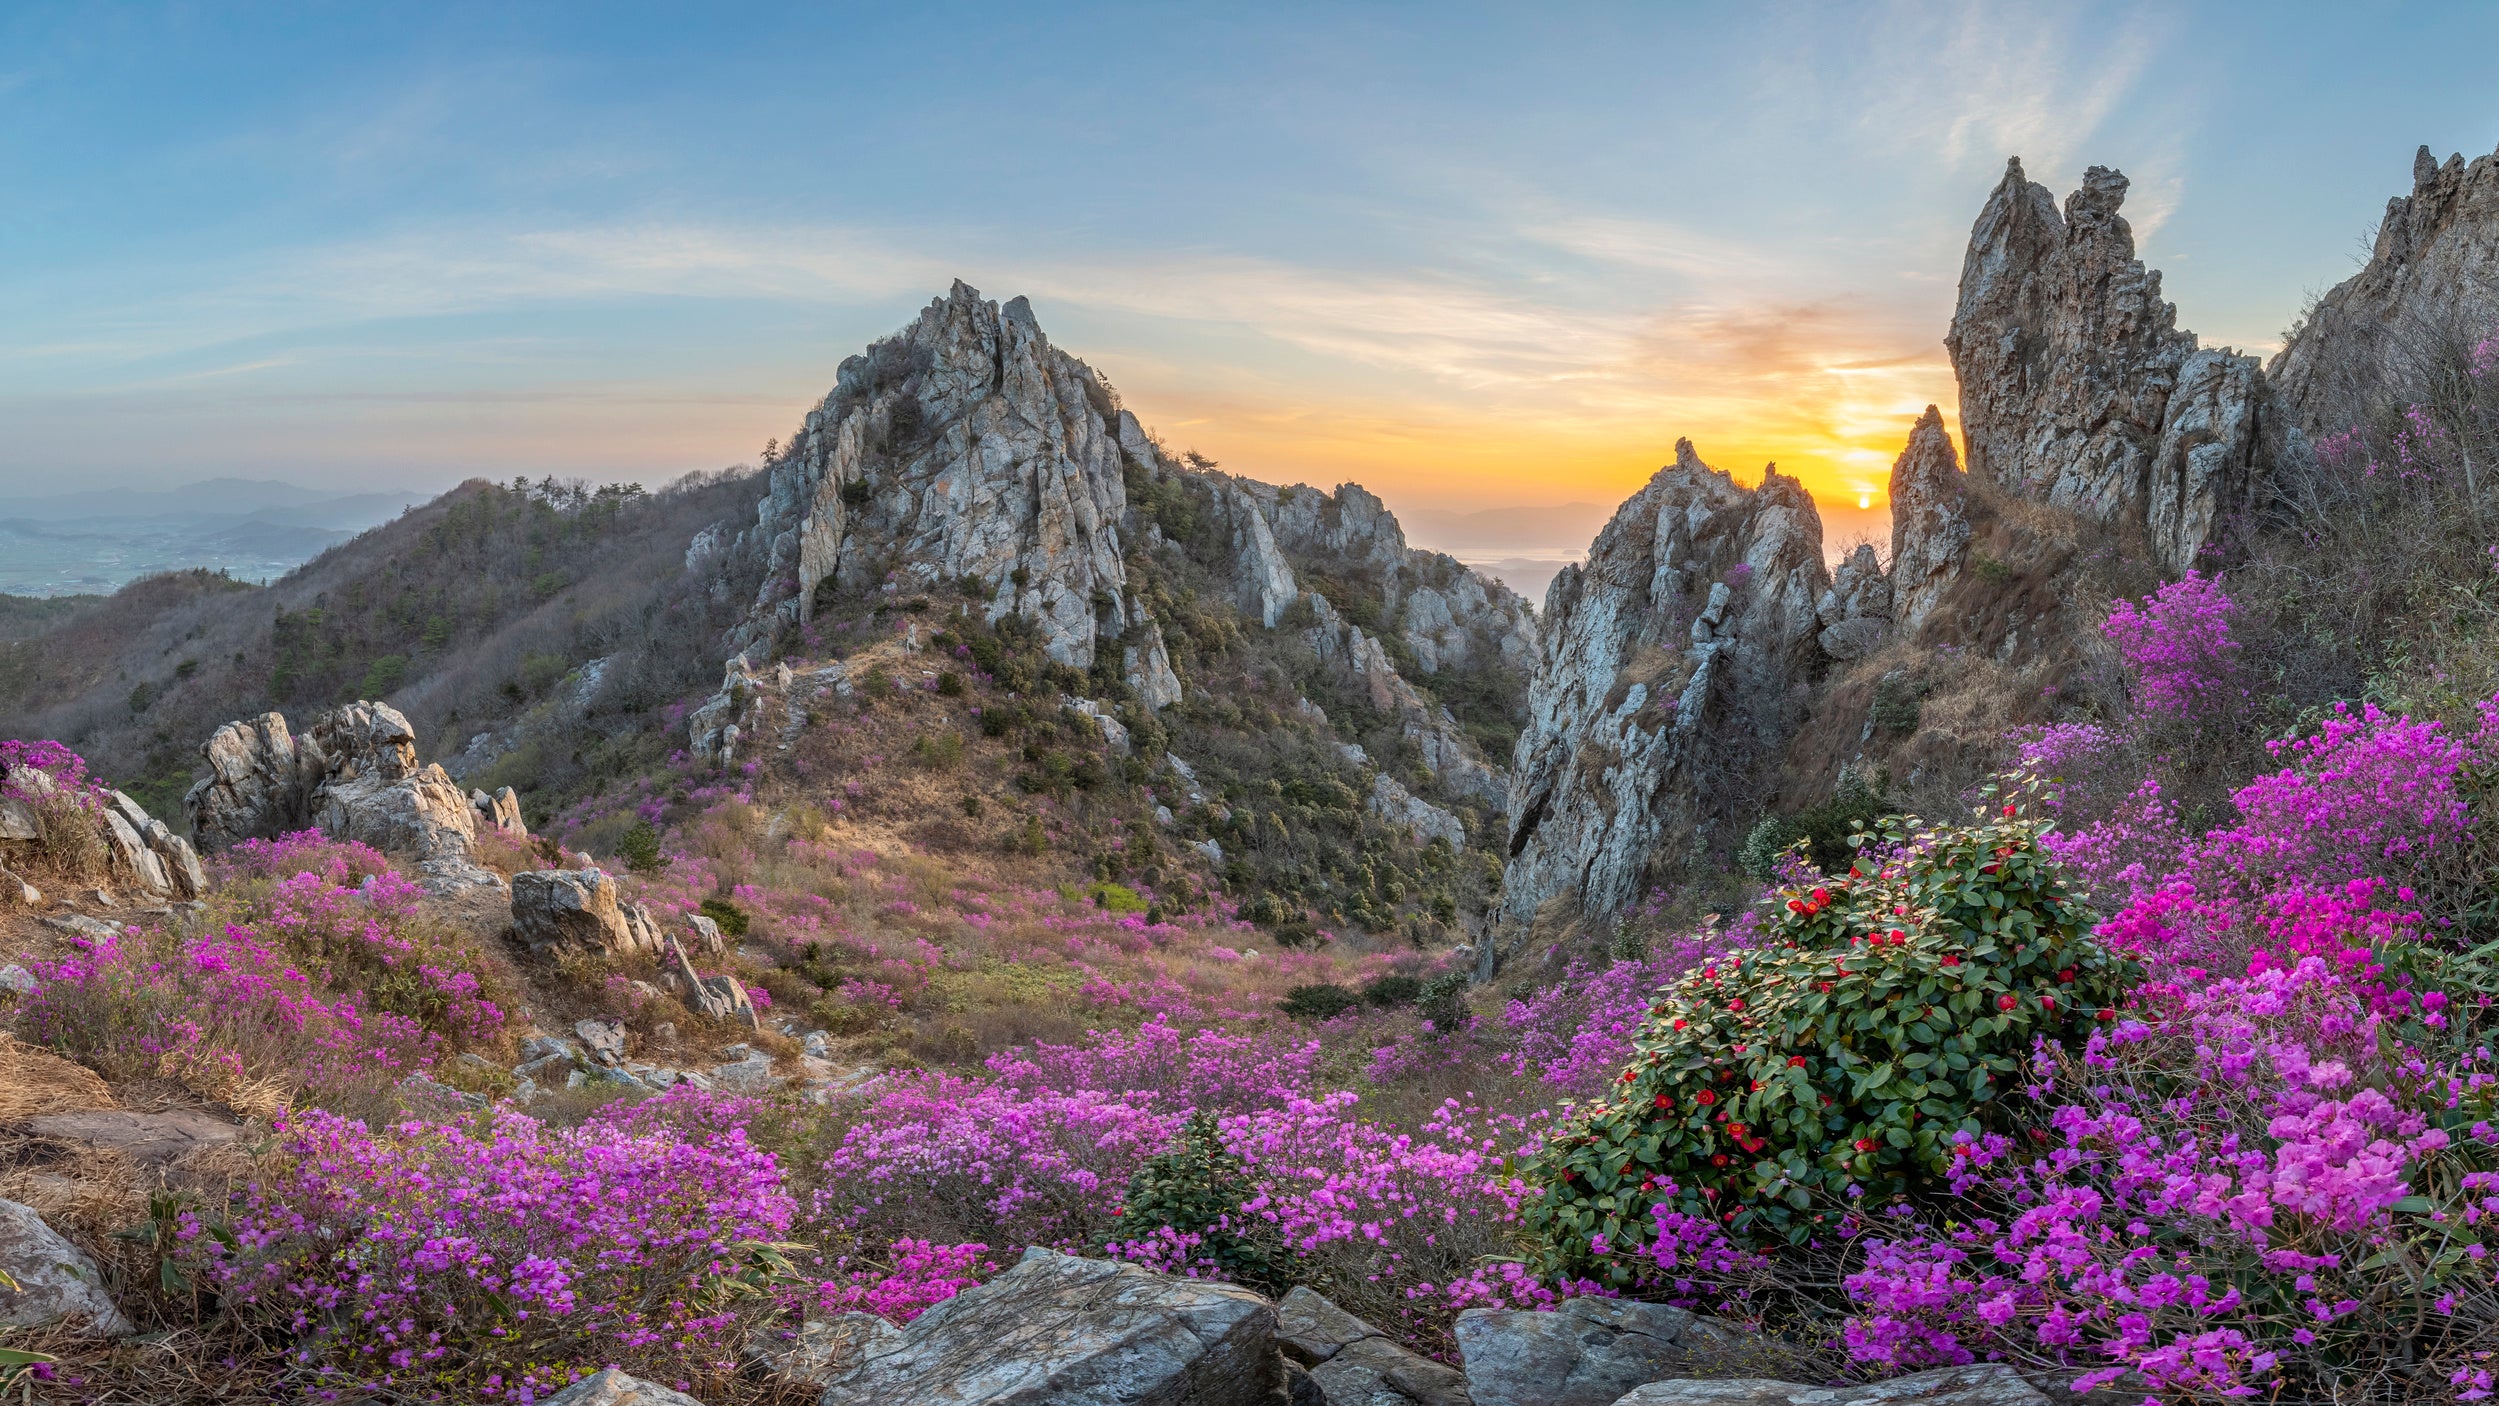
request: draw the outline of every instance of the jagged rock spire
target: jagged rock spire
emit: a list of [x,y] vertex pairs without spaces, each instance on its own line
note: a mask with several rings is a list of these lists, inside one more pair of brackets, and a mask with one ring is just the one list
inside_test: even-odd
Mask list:
[[1965,476],[1937,406],[1929,405],[1891,471],[1889,493],[1893,517],[1891,590],[1893,616],[1904,635],[1918,631],[1957,575],[1971,538],[1965,503]]
[[2161,276],[2136,259],[2132,231],[2120,212],[2129,182],[2113,168],[2090,167],[2060,216],[2046,188],[2027,180],[2016,157],[1979,214],[1965,258],[1956,313],[1946,341],[1959,381],[1969,472],[2014,494],[2147,531],[2161,564],[2176,571],[2194,564],[2221,518],[2278,457],[2279,439],[2268,390],[2254,359],[2223,350],[2199,350],[2193,335],[2176,329],[2174,307],[2161,298]]

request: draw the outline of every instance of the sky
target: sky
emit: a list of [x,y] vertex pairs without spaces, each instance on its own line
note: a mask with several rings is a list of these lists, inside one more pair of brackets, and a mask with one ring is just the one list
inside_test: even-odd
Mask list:
[[1690,437],[1708,460],[1748,478],[1773,459],[1834,506],[1872,505],[1917,413],[1956,400],[1942,345],[1969,225],[2012,154],[2061,196],[2095,163],[2132,177],[2126,211],[2181,320],[2207,341],[2270,352],[2307,297],[2350,275],[2420,143],[2473,156],[2499,145],[2499,8],[2485,5],[1225,5],[49,4],[0,5],[0,496],[242,475],[364,490],[543,474],[649,482],[753,458],[829,388],[837,365],[961,277],[995,299],[1026,294],[1053,340],[1094,365],[1162,438],[1269,481],[1364,482],[1403,512],[1619,501]]

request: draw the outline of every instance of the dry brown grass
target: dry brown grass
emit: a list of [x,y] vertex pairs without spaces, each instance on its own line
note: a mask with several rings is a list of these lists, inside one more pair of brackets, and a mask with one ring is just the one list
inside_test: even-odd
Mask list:
[[49,1114],[115,1108],[117,1104],[103,1079],[93,1071],[40,1049],[20,1043],[6,1032],[0,1032],[0,1123],[14,1123]]

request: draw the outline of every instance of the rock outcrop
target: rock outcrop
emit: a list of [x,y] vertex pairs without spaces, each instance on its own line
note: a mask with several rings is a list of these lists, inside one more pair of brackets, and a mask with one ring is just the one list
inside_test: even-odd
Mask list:
[[1581,566],[1564,568],[1549,591],[1539,664],[1530,684],[1529,720],[1516,749],[1507,802],[1510,860],[1501,897],[1504,916],[1523,922],[1556,898],[1597,913],[1617,911],[1641,895],[1654,855],[1683,849],[1743,817],[1730,811],[1795,722],[1804,689],[1822,665],[1818,603],[1832,583],[1823,566],[1821,521],[1802,485],[1770,469],[1759,488],[1742,488],[1679,440],[1676,458],[1618,510]]
[[664,947],[660,924],[643,905],[623,900],[614,880],[600,869],[534,871],[515,874],[510,882],[513,935],[535,952],[566,946],[589,951],[660,954]]
[[1127,1263],[1084,1259],[1034,1247],[1007,1273],[929,1309],[892,1340],[870,1347],[863,1360],[826,1381],[821,1406],[889,1406],[896,1402],[1005,1403],[1033,1406],[1272,1406],[1284,1375],[1275,1345],[1276,1307],[1249,1290],[1221,1283],[1164,1276]]
[[605,1368],[582,1379],[546,1398],[543,1406],[704,1406],[698,1400],[663,1385],[642,1380],[615,1368]]
[[[206,889],[206,876],[192,843],[151,815],[127,792],[86,789],[70,795],[47,771],[31,766],[12,769],[0,763],[0,859],[17,847],[40,849],[47,841],[46,826],[70,825],[91,832],[113,878],[152,898],[195,899]],[[42,900],[41,891],[0,865],[0,906],[34,906]]]
[[1923,1372],[1870,1384],[1836,1387],[1803,1385],[1767,1379],[1666,1380],[1645,1385],[1619,1398],[1615,1406],[2044,1406],[2049,1399],[2009,1367],[2001,1364],[1977,1364]]
[[758,625],[803,623],[813,615],[820,587],[849,592],[954,590],[976,581],[991,621],[1013,611],[1035,622],[1051,659],[1087,669],[1107,650],[1138,695],[1159,707],[1180,697],[1158,626],[1129,589],[1121,528],[1127,504],[1115,395],[1089,367],[1051,345],[1022,297],[1000,306],[959,281],[908,328],[842,363],[836,383],[771,471],[771,486],[745,542],[768,562]]
[[1958,379],[1970,472],[2012,494],[2147,531],[2157,560],[2170,571],[2192,566],[2220,523],[2279,458],[2283,441],[2270,390],[2254,358],[2204,348],[2175,326],[2175,308],[2160,297],[2160,275],[2137,260],[2130,227],[2118,212],[2129,182],[2118,171],[2092,166],[2060,214],[2047,188],[2027,181],[2016,158],[1974,225],[1947,344]]
[[2499,153],[2466,161],[2459,153],[2440,164],[2424,146],[2415,155],[2411,194],[2390,199],[2368,262],[2359,273],[2325,293],[2274,359],[2267,372],[2295,425],[2313,440],[2363,422],[2372,410],[2397,394],[2416,394],[2432,377],[2499,333]]
[[104,1290],[102,1277],[92,1260],[51,1229],[31,1207],[0,1199],[0,1285],[0,1325],[43,1326],[80,1316],[99,1333],[121,1335],[133,1330]]
[[1304,1368],[1325,1406],[1471,1406],[1466,1380],[1459,1372],[1401,1347],[1376,1328],[1308,1288],[1297,1286],[1278,1301],[1275,1342],[1289,1362]]
[[1886,589],[1890,616],[1902,634],[1915,635],[1960,573],[1972,537],[1966,502],[1966,478],[1937,408],[1931,404],[1912,431],[1911,438],[1892,468],[1888,492],[1893,515],[1892,557]]
[[1551,1311],[1471,1309],[1458,1316],[1455,1332],[1474,1406],[1610,1406],[1634,1388],[1669,1377],[1730,1368],[1757,1350],[1760,1339],[1751,1333],[1669,1305],[1578,1297]]
[[194,834],[211,849],[313,827],[338,840],[357,841],[414,864],[421,881],[431,888],[498,887],[502,881],[475,863],[477,810],[440,765],[419,762],[413,729],[405,717],[385,703],[357,702],[331,709],[297,737],[280,714],[225,724],[202,747],[210,770],[184,797]]

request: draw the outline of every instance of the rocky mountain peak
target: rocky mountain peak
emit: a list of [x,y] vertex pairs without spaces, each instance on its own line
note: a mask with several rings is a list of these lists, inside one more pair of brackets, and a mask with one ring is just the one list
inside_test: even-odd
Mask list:
[[1759,487],[1747,489],[1703,461],[1688,440],[1678,440],[1675,457],[1601,530],[1584,565],[1564,568],[1549,592],[1526,727],[1515,751],[1508,806],[1511,861],[1502,891],[1505,915],[1523,922],[1557,899],[1609,913],[1640,897],[1655,859],[1670,861],[1704,835],[1739,818],[1725,809],[1774,753],[1798,700],[1789,682],[1821,667],[1819,604],[1834,585],[1824,566],[1820,517],[1800,482],[1768,468]]
[[2176,329],[2174,307],[2161,298],[2160,276],[2136,258],[2132,231],[2120,212],[2129,182],[2113,168],[2092,167],[2060,216],[2047,189],[2027,180],[2016,158],[1974,224],[1947,346],[1958,377],[1970,472],[2012,494],[2147,531],[2159,562],[2173,571],[2192,566],[2223,515],[2279,457],[2280,435],[2267,386],[2254,358],[2198,347],[2194,334]]
[[977,579],[993,621],[1013,611],[1037,622],[1050,658],[1078,668],[1093,668],[1098,653],[1113,649],[1128,685],[1158,708],[1181,696],[1157,624],[1129,590],[1121,532],[1126,506],[1117,398],[1097,373],[1050,343],[1023,297],[999,305],[959,279],[903,330],[842,363],[836,383],[775,465],[749,544],[769,558],[757,624],[802,624],[812,618],[822,593],[922,592]]
[[1888,489],[1893,515],[1890,581],[1892,616],[1901,631],[1912,634],[1922,626],[1957,575],[1971,536],[1966,509],[1966,479],[1937,406],[1929,405],[1891,471]]
[[2441,164],[2426,145],[2415,152],[2411,193],[2390,199],[2367,265],[2321,298],[2267,369],[2298,429],[2312,437],[2333,433],[2359,422],[2397,387],[2419,384],[2499,329],[2499,152],[2467,161],[2458,153]]

